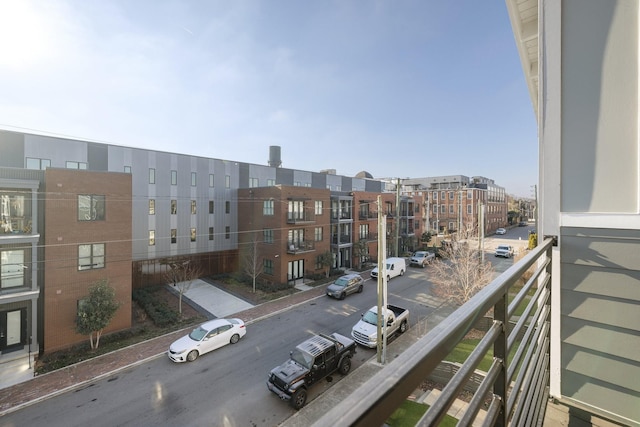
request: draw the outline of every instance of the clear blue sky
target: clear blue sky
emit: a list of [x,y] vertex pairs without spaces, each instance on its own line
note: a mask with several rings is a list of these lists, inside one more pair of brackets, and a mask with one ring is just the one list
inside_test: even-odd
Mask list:
[[537,183],[537,138],[536,123],[504,1],[391,0],[387,1],[337,0],[333,1],[103,0],[0,0],[0,128],[43,132],[110,143],[261,164],[267,164],[270,145],[281,145],[283,167],[314,171],[336,169],[338,174],[352,176],[365,169],[375,177],[417,177],[460,174],[490,177],[512,194],[531,197],[531,186]]

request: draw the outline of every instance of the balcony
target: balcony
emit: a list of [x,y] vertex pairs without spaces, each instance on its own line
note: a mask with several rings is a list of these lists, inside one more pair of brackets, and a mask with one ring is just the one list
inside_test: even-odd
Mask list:
[[[477,347],[456,371],[428,410],[417,424],[427,426],[438,425],[472,377],[479,377],[473,396],[466,409],[459,417],[459,425],[472,425],[475,421],[485,425],[543,425],[549,394],[550,331],[551,249],[556,240],[548,239],[494,280],[468,302],[449,315],[416,342],[410,341],[402,352],[384,367],[369,366],[358,371],[371,373],[357,386],[349,385],[349,377],[336,385],[344,383],[345,396],[338,396],[340,389],[332,390],[332,404],[328,405],[319,398],[304,410],[317,411],[317,415],[299,413],[295,415],[314,420],[314,426],[337,425],[364,426],[381,425],[394,411],[419,385],[439,368],[446,357],[481,318],[493,308],[493,320]],[[488,372],[477,375],[476,367],[489,350],[493,350],[493,363]],[[528,270],[533,273],[514,297],[509,292]],[[520,304],[526,306],[520,317],[513,315]],[[526,301],[530,291],[534,294]]]
[[310,252],[315,250],[315,241],[287,241],[287,254],[297,254],[306,252]]
[[362,220],[377,220],[378,215],[377,211],[360,211],[359,214],[359,219]]
[[295,211],[288,211],[287,214],[287,224],[293,224],[310,223],[315,222],[315,213],[310,211],[297,212]]
[[378,239],[378,235],[377,233],[369,232],[367,233],[363,233],[359,234],[359,240],[364,241],[377,241]]
[[331,239],[331,243],[335,245],[349,244],[352,243],[351,239],[351,235],[341,234],[342,235],[333,234]]

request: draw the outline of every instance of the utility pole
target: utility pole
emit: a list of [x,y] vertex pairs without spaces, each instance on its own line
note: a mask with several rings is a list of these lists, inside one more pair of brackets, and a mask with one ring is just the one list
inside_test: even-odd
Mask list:
[[387,302],[386,275],[386,215],[382,215],[382,209],[381,196],[377,195],[378,215],[378,259],[377,266],[378,270],[377,287],[377,338],[377,363],[385,364],[386,354],[386,325],[385,318]]
[[396,185],[396,210],[395,221],[394,252],[394,256],[399,256],[398,243],[399,238],[400,210],[400,178],[397,178]]

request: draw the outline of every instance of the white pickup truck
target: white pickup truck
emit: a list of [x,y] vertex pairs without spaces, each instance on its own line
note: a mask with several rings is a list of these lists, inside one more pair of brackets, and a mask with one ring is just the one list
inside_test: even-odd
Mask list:
[[[357,324],[353,326],[351,334],[352,338],[358,343],[369,348],[375,348],[377,345],[377,333],[378,309],[377,304],[363,314]],[[389,304],[383,311],[387,324],[387,337],[397,332],[401,334],[407,330],[408,324],[409,310]]]
[[495,257],[500,257],[509,258],[513,257],[514,253],[514,249],[512,246],[508,245],[500,245],[496,248],[495,253],[494,252]]

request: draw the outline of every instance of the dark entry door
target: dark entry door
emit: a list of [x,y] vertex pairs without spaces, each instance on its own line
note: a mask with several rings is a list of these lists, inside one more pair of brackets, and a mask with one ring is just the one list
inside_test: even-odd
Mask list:
[[6,311],[0,312],[0,352],[18,349],[25,343],[26,310],[27,309],[17,309],[19,310]]

